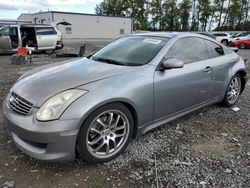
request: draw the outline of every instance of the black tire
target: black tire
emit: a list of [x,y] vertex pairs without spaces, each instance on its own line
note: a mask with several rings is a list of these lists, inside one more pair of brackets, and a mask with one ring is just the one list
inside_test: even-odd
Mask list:
[[240,44],[239,48],[241,49],[245,49],[246,47],[247,46],[243,43],[241,44]]
[[227,46],[228,44],[228,40],[224,39],[220,42],[223,44]]
[[[233,76],[228,85],[223,101],[222,100],[222,105],[228,107],[230,107],[234,105],[237,101],[240,95],[242,86],[242,83],[240,75],[236,74],[237,75]],[[238,80],[239,84],[239,88],[236,90],[238,90],[237,97],[236,96],[235,100],[230,100],[230,96],[229,93],[231,89],[232,83],[235,79]]]
[[[134,121],[133,117],[131,113],[127,108],[126,106],[120,103],[111,103],[106,105],[99,108],[90,114],[79,130],[77,141],[77,148],[80,155],[83,158],[87,161],[91,163],[104,163],[110,161],[118,156],[125,150],[131,139],[133,134],[134,126]],[[105,118],[105,113],[114,112],[112,111],[116,111],[114,113],[118,112],[122,114],[120,120],[121,118],[124,125],[124,123],[122,117],[124,115],[127,122],[127,129],[126,138],[120,138],[123,139],[123,140],[121,144],[116,146],[111,153],[112,154],[106,154],[109,156],[98,156],[92,149],[88,141],[92,138],[90,135],[94,133],[89,129],[97,125],[97,118],[101,118],[103,115]],[[102,144],[100,144],[98,140],[97,144],[101,145],[105,142],[107,138],[106,137],[106,130],[103,130],[99,137],[96,137],[93,142],[99,138],[102,137],[100,141],[102,141]],[[112,139],[117,139],[116,136],[112,135],[113,132],[116,135],[115,131],[110,129],[109,137],[107,142],[109,143],[104,145],[99,149],[102,149],[105,145],[105,148],[108,144],[110,150],[111,141],[110,143],[111,138],[110,135],[115,137]],[[108,116],[105,121],[109,121]],[[103,126],[99,125],[97,126],[101,127]],[[118,118],[115,120],[114,118],[115,122]],[[102,122],[104,122],[103,120],[102,118]],[[113,120],[113,115],[112,118]],[[105,136],[105,141],[104,139]]]

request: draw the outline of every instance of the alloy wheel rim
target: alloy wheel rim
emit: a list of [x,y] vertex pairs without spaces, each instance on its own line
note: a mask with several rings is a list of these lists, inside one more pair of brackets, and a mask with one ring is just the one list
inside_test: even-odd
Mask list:
[[87,148],[90,153],[94,156],[98,158],[107,158],[112,156],[119,152],[120,150],[124,145],[125,144],[129,134],[129,121],[125,114],[122,112],[118,110],[109,110],[100,114],[94,119],[89,127],[86,138],[87,140]]
[[231,104],[235,103],[237,100],[239,96],[241,87],[241,82],[239,78],[237,77],[235,77],[231,82],[229,86],[228,93],[228,102]]

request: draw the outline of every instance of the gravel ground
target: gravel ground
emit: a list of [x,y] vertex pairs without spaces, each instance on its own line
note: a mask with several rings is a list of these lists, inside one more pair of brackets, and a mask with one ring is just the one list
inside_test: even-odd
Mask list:
[[[241,111],[235,112],[231,109],[221,107],[214,105],[204,108],[165,125],[155,130],[132,142],[123,154],[116,159],[108,163],[101,165],[91,165],[81,159],[68,163],[46,163],[31,158],[24,154],[15,147],[10,138],[5,124],[3,120],[2,109],[0,112],[0,187],[88,187],[250,187],[250,94],[250,85],[249,82],[237,105]],[[42,54],[34,55],[34,62],[30,65],[10,65],[10,55],[0,56],[0,103],[2,103],[11,86],[24,72],[40,65],[53,63],[63,60],[62,58],[58,59]],[[241,50],[240,53],[250,59],[250,50]]]

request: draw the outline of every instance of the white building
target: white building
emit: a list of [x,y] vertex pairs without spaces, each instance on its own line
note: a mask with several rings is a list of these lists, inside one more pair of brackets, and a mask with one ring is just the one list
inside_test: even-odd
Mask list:
[[91,14],[76,13],[68,12],[49,11],[47,12],[42,12],[30,14],[21,14],[18,18],[18,20],[24,20],[31,21],[35,24],[55,24],[61,22],[67,22],[71,24],[67,26],[59,25],[58,28],[62,33],[64,41],[68,39],[76,41],[79,40],[92,41],[99,40],[97,41],[104,40],[111,40],[120,36],[125,35],[131,34],[133,29],[133,18],[129,17],[103,16]]

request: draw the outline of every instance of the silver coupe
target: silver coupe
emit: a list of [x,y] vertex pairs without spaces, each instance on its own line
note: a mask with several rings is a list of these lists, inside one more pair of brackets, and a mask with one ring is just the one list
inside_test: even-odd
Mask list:
[[124,151],[132,138],[137,137],[157,127],[200,108],[211,104],[222,103],[227,106],[233,106],[244,89],[246,82],[246,68],[244,60],[238,55],[225,46],[206,36],[192,33],[146,33],[122,37],[116,40],[91,56],[50,66],[39,67],[24,74],[14,85],[11,89],[3,104],[3,112],[13,141],[17,147],[25,153],[37,159],[49,161],[68,161],[73,160],[79,155],[86,160],[93,163],[102,163],[112,160]]

